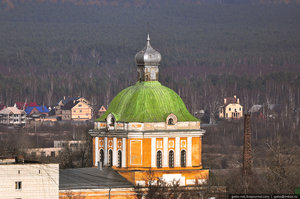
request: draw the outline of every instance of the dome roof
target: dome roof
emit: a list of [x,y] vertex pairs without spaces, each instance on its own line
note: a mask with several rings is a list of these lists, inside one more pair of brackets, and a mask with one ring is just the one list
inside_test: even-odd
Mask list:
[[161,85],[158,81],[154,81],[150,82],[138,82],[134,85],[127,88],[123,90],[114,98],[110,104],[108,109],[105,114],[95,121],[105,121],[105,118],[111,113],[116,117],[116,121],[129,122],[165,122],[168,115],[172,113],[177,116],[178,122],[187,121],[197,121],[199,120],[190,114],[181,98],[172,90],[166,87]]
[[159,52],[152,48],[151,44],[150,43],[150,38],[148,33],[147,42],[147,43],[143,50],[142,50],[136,54],[135,59],[136,63],[139,67],[139,65],[146,66],[144,65],[151,66],[158,66],[161,60],[161,55]]

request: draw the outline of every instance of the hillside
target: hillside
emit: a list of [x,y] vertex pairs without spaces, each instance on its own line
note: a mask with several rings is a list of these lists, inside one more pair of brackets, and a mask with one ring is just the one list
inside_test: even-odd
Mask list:
[[[33,1],[22,1],[18,4],[14,5],[14,9],[0,11],[0,70],[0,102],[9,105],[17,101],[34,100],[42,104],[50,105],[56,103],[58,99],[65,95],[84,95],[96,105],[108,105],[117,92],[136,81],[136,70],[134,60],[135,53],[144,48],[148,22],[152,46],[160,51],[163,57],[160,69],[160,81],[180,94],[192,112],[200,108],[211,109],[208,105],[212,96],[202,94],[212,84],[215,91],[222,90],[221,96],[212,95],[221,102],[222,96],[237,93],[244,96],[244,103],[249,106],[253,103],[263,103],[266,98],[271,98],[273,102],[283,103],[284,99],[267,96],[265,90],[273,87],[264,88],[267,83],[257,86],[257,77],[263,82],[273,81],[280,85],[279,80],[271,78],[270,73],[289,72],[294,73],[280,76],[290,78],[285,80],[287,85],[296,85],[299,80],[300,46],[300,4],[251,4],[241,3],[203,4],[198,6],[184,5],[177,3],[160,8],[105,6],[104,7],[75,5],[68,2],[62,3],[54,3],[60,1],[41,1],[37,3]],[[251,93],[263,92],[259,95]]]

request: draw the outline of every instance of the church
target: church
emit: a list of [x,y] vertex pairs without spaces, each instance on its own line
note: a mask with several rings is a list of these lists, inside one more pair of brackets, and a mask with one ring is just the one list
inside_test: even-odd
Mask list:
[[144,49],[137,53],[135,57],[138,78],[135,84],[121,91],[111,102],[105,114],[96,120],[94,124],[94,129],[89,132],[93,140],[93,165],[96,167],[110,167],[135,186],[147,186],[162,181],[169,183],[177,181],[182,186],[196,185],[205,184],[209,177],[209,170],[203,168],[202,161],[202,137],[205,132],[200,126],[200,121],[191,114],[190,114],[180,96],[171,89],[164,86],[159,82],[159,67],[161,60],[161,54],[153,48],[150,43],[149,34]]

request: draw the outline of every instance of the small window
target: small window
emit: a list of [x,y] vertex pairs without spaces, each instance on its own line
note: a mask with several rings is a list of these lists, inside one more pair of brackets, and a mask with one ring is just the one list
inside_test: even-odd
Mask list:
[[20,181],[16,181],[15,184],[15,189],[17,190],[21,190],[22,188],[22,182]]
[[46,157],[46,153],[45,152],[41,152],[41,157]]
[[231,111],[231,108],[229,108],[229,111]]
[[79,111],[82,112],[82,110]]
[[80,104],[77,106],[82,107],[82,105]]
[[169,115],[168,116],[166,119],[166,124],[169,125],[175,125],[177,123],[177,119],[176,115],[175,115],[172,113]]
[[168,123],[168,125],[174,125],[174,120],[171,118],[169,118]]
[[51,157],[55,157],[55,151],[51,151]]
[[34,157],[36,157],[36,152],[31,152],[31,156]]
[[20,174],[20,170],[18,170],[18,174]]
[[238,109],[241,111],[241,108]]
[[39,169],[39,174],[41,174],[41,171]]

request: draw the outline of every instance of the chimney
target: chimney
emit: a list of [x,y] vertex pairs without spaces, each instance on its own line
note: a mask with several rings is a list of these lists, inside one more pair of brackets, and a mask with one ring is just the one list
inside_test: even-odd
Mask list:
[[238,97],[237,100],[237,104],[241,103],[240,102]]
[[236,95],[234,95],[235,100],[236,99]]
[[244,118],[244,138],[243,155],[243,175],[250,175],[252,172],[252,154],[251,137],[250,119],[250,115],[251,114],[247,113]]
[[226,98],[224,98],[224,104],[226,104]]

